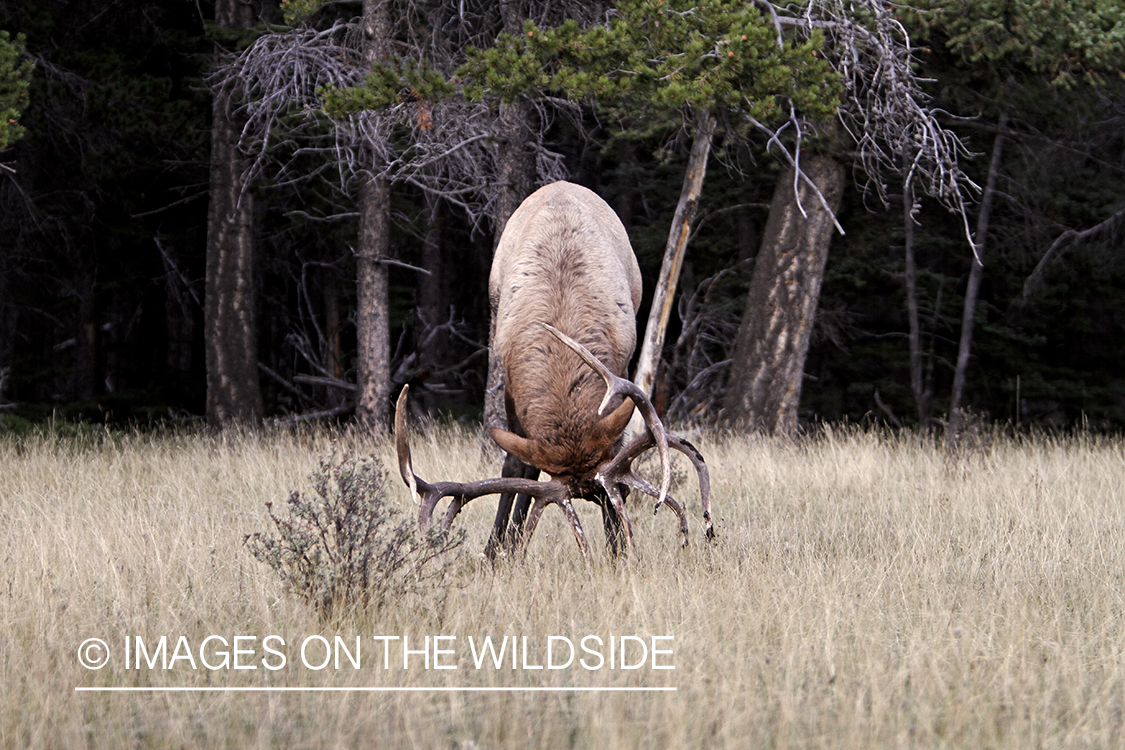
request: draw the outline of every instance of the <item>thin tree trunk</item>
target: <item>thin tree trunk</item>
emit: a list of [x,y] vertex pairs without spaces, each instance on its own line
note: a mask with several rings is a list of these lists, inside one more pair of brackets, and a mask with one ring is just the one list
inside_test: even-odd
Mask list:
[[[448,318],[450,305],[444,281],[440,217],[441,213],[441,200],[436,196],[426,193],[424,197],[424,212],[426,225],[422,245],[422,267],[430,273],[419,274],[417,304],[420,325],[415,335],[416,346],[420,347],[416,373],[424,379],[448,366],[450,339],[448,332],[439,328]],[[420,389],[411,395],[417,405],[428,412],[433,412],[441,406],[441,398],[432,391]],[[443,379],[439,378],[430,384],[439,384]]]
[[[390,205],[390,186],[386,179],[372,175],[361,187],[358,207],[360,215],[357,243],[357,382],[356,420],[363,424],[382,427],[390,422],[390,351],[388,277],[387,265],[381,261],[389,255]],[[364,53],[368,62],[372,63],[388,55],[391,24],[389,3],[384,0],[363,0]]]
[[913,214],[915,201],[912,180],[908,173],[903,190],[904,212],[905,279],[909,332],[908,336],[909,346],[911,385],[920,426],[925,427],[929,420],[930,393],[924,386],[922,341],[917,298],[916,267],[914,251],[914,230],[915,220]]
[[717,121],[709,110],[704,110],[697,119],[696,130],[685,173],[684,181],[667,240],[660,273],[645,331],[640,355],[633,381],[647,394],[651,396],[655,374],[667,328],[692,225],[698,206],[706,171],[707,163]]
[[733,425],[785,436],[795,435],[804,368],[834,223],[833,217],[841,198],[846,177],[844,163],[829,154],[819,153],[801,159],[802,170],[816,184],[831,210],[826,210],[812,189],[803,179],[795,191],[793,167],[786,169],[775,190],[761,248],[756,259],[745,312],[735,342],[732,369],[725,405],[725,420]]
[[[237,145],[241,127],[234,119],[233,106],[225,92],[219,92],[214,96],[210,167],[210,198],[206,255],[204,316],[207,381],[206,413],[209,425],[220,427],[234,423],[255,424],[260,422],[264,413],[257,366],[257,292],[256,253],[253,231],[253,196],[243,185],[244,162]],[[216,24],[222,29],[250,28],[255,20],[252,5],[236,0],[219,0],[216,4]]]
[[77,307],[78,317],[76,331],[71,398],[80,401],[92,399],[97,391],[97,370],[98,330],[96,310],[95,272],[90,263],[88,269],[82,276],[79,286],[78,303]]
[[[697,209],[705,176],[708,158],[716,126],[716,120],[709,110],[704,110],[697,118],[695,134],[687,163],[683,185],[670,229],[659,277],[644,333],[642,347],[633,380],[646,395],[651,396],[673,303],[692,226]],[[643,421],[638,410],[630,422],[628,434],[636,434],[644,429]]]
[[[448,297],[443,293],[443,267],[440,217],[440,200],[435,196],[427,193],[424,198],[426,225],[422,248],[422,267],[430,273],[420,275],[418,282],[418,304],[421,316],[426,326],[436,326],[442,323],[449,311]],[[439,369],[446,364],[446,348],[448,344],[448,336],[442,335],[433,340],[428,348],[420,353],[422,367]]]
[[357,362],[358,382],[356,420],[371,426],[382,426],[389,423],[390,409],[390,347],[388,303],[388,269],[383,261],[389,248],[389,207],[390,189],[386,179],[372,177],[364,184],[360,193],[360,223],[357,254]]
[[971,350],[973,331],[980,286],[983,274],[983,259],[986,241],[995,194],[995,187],[1000,164],[1007,117],[1006,112],[1002,112],[994,145],[974,238],[974,253],[964,301],[962,327],[951,397],[951,403],[946,435],[947,441],[956,439],[961,429],[963,396]]
[[[320,289],[323,307],[324,325],[324,358],[325,366],[330,376],[338,380],[343,380],[341,337],[341,310],[340,305],[341,291],[341,279],[337,267],[322,266],[316,274],[320,281]],[[330,407],[341,406],[345,399],[344,393],[338,388],[327,388],[327,402]]]
[[[493,215],[494,234],[493,245],[494,251],[510,217],[526,197],[531,193],[536,173],[534,161],[526,146],[530,136],[529,119],[531,115],[529,107],[524,103],[518,101],[509,105],[501,105],[500,116],[504,142],[498,162],[500,190]],[[505,377],[502,364],[491,345],[495,330],[490,326],[490,344],[485,406],[485,427],[506,428],[504,397]]]

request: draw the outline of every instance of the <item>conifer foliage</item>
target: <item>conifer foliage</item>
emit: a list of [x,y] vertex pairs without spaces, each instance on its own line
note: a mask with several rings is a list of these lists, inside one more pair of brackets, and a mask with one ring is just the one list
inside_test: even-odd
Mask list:
[[25,130],[19,123],[20,116],[26,108],[28,91],[33,63],[23,57],[25,42],[23,35],[18,35],[13,39],[7,31],[0,31],[0,151],[4,150],[14,141],[23,136]]

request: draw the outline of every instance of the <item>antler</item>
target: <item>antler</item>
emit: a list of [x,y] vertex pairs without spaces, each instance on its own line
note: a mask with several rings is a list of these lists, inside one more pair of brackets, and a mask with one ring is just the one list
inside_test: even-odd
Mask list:
[[[645,451],[654,446],[654,441],[650,433],[643,433],[621,448],[616,455],[601,465],[598,470],[599,480],[605,482],[622,482],[651,496],[656,497],[659,491],[631,470],[632,461]],[[708,469],[702,455],[689,441],[672,434],[667,434],[668,446],[687,456],[697,471],[705,529],[705,536],[709,539],[715,538],[710,502],[711,489]],[[684,547],[687,543],[687,531],[686,518],[681,507],[669,496],[665,501],[672,507],[679,517],[684,538]]]
[[584,532],[571,504],[567,488],[555,479],[545,482],[515,477],[486,479],[468,483],[446,482],[429,483],[417,476],[413,470],[406,419],[409,386],[404,386],[397,400],[395,418],[395,438],[400,474],[419,506],[419,526],[423,532],[429,528],[435,506],[444,497],[453,497],[443,522],[443,528],[447,529],[461,509],[472,499],[485,495],[508,492],[525,494],[536,498],[529,517],[529,527],[524,536],[526,542],[534,528],[533,517],[536,521],[546,505],[554,503],[560,506],[569,521],[585,561],[589,563]]
[[670,464],[669,437],[648,396],[633,382],[615,375],[603,363],[581,344],[549,324],[544,323],[545,328],[574,351],[592,368],[602,376],[606,383],[607,390],[599,409],[599,415],[605,415],[614,396],[619,395],[631,398],[641,413],[653,443],[659,450],[662,467],[662,478],[658,501],[655,506],[654,513],[665,502],[670,484]]

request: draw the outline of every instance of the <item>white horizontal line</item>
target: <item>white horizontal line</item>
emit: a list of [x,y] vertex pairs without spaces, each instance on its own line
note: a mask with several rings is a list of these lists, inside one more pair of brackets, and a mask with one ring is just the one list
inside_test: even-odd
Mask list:
[[373,686],[343,687],[301,687],[279,686],[244,687],[187,687],[167,686],[145,687],[111,686],[103,687],[85,687],[77,686],[75,692],[674,692],[679,689],[674,686],[648,687],[447,687],[395,687]]

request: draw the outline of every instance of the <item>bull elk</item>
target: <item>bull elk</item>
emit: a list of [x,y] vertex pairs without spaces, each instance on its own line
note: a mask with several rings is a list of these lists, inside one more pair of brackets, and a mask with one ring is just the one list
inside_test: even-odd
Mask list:
[[[589,189],[558,181],[531,194],[509,218],[496,251],[488,284],[496,350],[506,374],[505,404],[509,430],[490,428],[491,437],[508,454],[501,477],[466,483],[423,481],[413,471],[405,421],[408,388],[402,389],[396,409],[395,430],[400,473],[419,504],[420,527],[428,529],[436,505],[443,497],[452,497],[443,521],[447,528],[466,503],[487,493],[502,495],[486,553],[493,558],[501,546],[510,549],[529,540],[546,505],[558,504],[570,523],[584,558],[588,557],[584,532],[570,500],[579,497],[601,504],[610,548],[616,553],[633,548],[633,533],[625,503],[630,488],[657,498],[656,510],[666,503],[678,516],[683,544],[687,544],[688,526],[683,507],[669,495],[671,448],[686,454],[697,470],[707,537],[713,537],[708,471],[700,453],[684,439],[667,434],[648,397],[624,375],[636,343],[635,316],[641,300],[641,275],[624,227],[609,205]],[[659,450],[662,476],[658,489],[631,470],[634,459],[653,446]],[[627,441],[622,437],[636,405],[644,418],[646,431]],[[550,481],[537,481],[541,470],[551,476]]]

